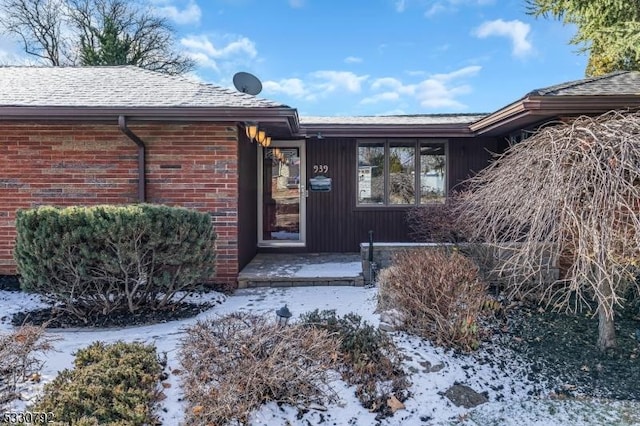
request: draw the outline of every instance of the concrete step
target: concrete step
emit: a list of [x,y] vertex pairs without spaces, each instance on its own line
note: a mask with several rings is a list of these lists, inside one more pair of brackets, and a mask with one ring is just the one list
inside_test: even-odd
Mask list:
[[259,253],[240,273],[238,279],[238,288],[265,287],[320,286],[364,286],[361,257],[359,253],[323,253],[287,254]]

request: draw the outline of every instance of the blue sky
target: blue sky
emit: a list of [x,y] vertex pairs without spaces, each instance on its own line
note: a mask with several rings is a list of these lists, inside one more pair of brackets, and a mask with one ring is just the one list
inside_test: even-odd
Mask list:
[[[556,21],[526,15],[526,0],[151,0],[158,12],[169,18],[178,32],[177,42],[180,49],[198,61],[195,78],[231,88],[233,74],[238,71],[254,73],[263,83],[263,92],[259,95],[297,108],[301,115],[357,115],[491,112],[518,99],[533,89],[583,77],[587,58],[567,43],[575,30]],[[6,62],[10,51],[16,53],[16,47],[5,39],[0,41],[0,60]]]

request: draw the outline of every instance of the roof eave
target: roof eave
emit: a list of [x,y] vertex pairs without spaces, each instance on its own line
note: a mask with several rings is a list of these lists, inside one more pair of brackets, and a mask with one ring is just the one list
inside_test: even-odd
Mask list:
[[445,125],[441,124],[422,125],[410,124],[339,124],[302,124],[300,127],[300,137],[316,137],[320,135],[324,137],[382,138],[389,137],[469,137],[473,136],[469,129],[468,124],[464,123],[453,125],[449,124]]
[[471,124],[470,130],[478,135],[490,135],[502,131],[508,131],[513,127],[525,127],[546,118],[552,118],[560,115],[593,114],[602,113],[616,109],[640,108],[640,97],[636,95],[618,95],[550,96],[530,95],[486,117]]
[[117,120],[118,116],[124,115],[130,121],[187,121],[191,122],[216,121],[238,122],[255,121],[262,123],[286,123],[291,134],[299,133],[299,119],[296,109],[287,107],[238,107],[234,108],[200,107],[88,107],[74,106],[70,107],[62,106],[2,106],[0,110],[0,120],[72,121],[106,121]]

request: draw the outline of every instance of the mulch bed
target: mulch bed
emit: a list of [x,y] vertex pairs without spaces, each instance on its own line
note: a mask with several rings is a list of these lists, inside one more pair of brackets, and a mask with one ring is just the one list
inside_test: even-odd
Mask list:
[[17,276],[11,275],[0,275],[0,290],[11,291],[20,291],[20,284]]
[[531,362],[532,368],[530,378],[537,381],[546,381],[552,385],[559,397],[587,396],[627,400],[640,400],[640,342],[637,335],[640,325],[637,307],[629,308],[616,318],[617,348],[601,351],[596,346],[598,334],[598,320],[589,314],[568,315],[559,313],[543,312],[535,307],[522,307],[510,313],[504,342]]
[[[15,326],[26,325],[45,325],[49,328],[105,327],[126,327],[161,323],[193,317],[215,305],[211,303],[192,303],[180,302],[161,310],[147,310],[132,314],[128,312],[114,312],[108,315],[97,313],[89,317],[86,322],[72,314],[52,307],[14,314],[11,319],[11,324]],[[0,275],[0,290],[11,291],[21,291],[18,278],[10,275]]]
[[86,322],[71,314],[54,308],[47,308],[14,314],[11,320],[12,325],[19,326],[24,324],[37,325],[45,324],[47,328],[107,327],[127,327],[163,323],[193,317],[213,306],[212,304],[195,304],[182,302],[165,309],[153,311],[149,310],[132,314],[128,312],[115,312],[108,315],[96,314],[89,317]]

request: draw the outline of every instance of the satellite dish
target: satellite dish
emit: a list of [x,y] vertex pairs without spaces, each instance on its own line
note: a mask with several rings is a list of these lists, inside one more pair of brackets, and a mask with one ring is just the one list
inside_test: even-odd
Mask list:
[[249,73],[245,72],[237,72],[233,77],[233,82],[235,87],[238,91],[252,95],[256,95],[260,93],[262,89],[262,85],[259,79],[255,76]]

